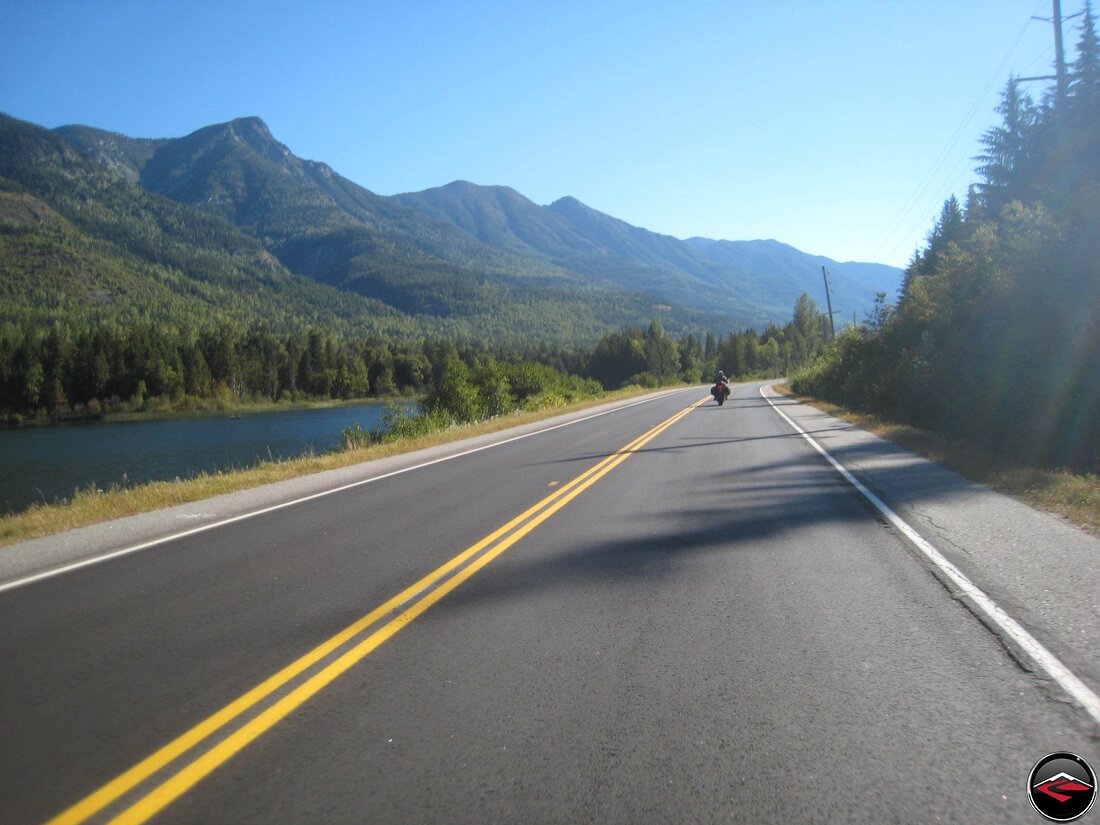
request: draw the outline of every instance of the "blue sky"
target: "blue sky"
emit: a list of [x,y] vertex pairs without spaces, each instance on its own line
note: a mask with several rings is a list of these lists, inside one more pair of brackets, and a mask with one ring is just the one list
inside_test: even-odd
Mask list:
[[[138,137],[173,137],[237,117],[258,114],[297,156],[326,162],[343,175],[381,195],[420,190],[459,179],[511,186],[539,204],[568,195],[635,225],[679,237],[772,238],[839,260],[868,260],[904,265],[927,232],[945,197],[966,192],[980,135],[999,120],[993,111],[1009,74],[1048,74],[1053,57],[1052,27],[1030,16],[1051,16],[1050,0],[820,0],[693,2],[438,2],[426,0],[335,2],[208,2],[0,0],[0,111],[49,127],[77,122]],[[1075,19],[1064,26],[1070,56],[1079,36]],[[1063,0],[1063,14],[1079,12],[1084,0]]]

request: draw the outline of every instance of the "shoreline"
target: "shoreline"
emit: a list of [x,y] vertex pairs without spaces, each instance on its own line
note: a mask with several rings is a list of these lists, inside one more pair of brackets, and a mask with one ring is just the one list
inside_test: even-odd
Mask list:
[[519,411],[471,424],[457,425],[429,434],[347,450],[278,461],[265,461],[251,468],[201,474],[188,479],[149,482],[125,488],[77,490],[72,499],[63,502],[36,504],[17,512],[0,516],[0,546],[126,516],[358,463],[399,454],[537,421],[603,404],[644,395],[656,390],[633,386],[558,406]]
[[80,426],[98,424],[129,423],[208,418],[231,418],[271,413],[367,406],[382,406],[395,402],[418,403],[420,397],[415,395],[391,395],[351,399],[335,399],[311,401],[263,402],[233,404],[222,407],[200,407],[185,409],[110,412],[98,416],[46,417],[25,418],[15,423],[0,417],[0,431],[14,431],[23,429]]

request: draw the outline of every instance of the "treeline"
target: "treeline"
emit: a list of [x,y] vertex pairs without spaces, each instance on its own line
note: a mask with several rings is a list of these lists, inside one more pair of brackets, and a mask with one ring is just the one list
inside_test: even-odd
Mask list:
[[381,425],[375,431],[365,431],[357,424],[343,431],[343,447],[356,448],[368,444],[424,435],[458,424],[473,423],[518,410],[529,410],[560,406],[570,401],[598,397],[604,388],[595,380],[574,375],[541,363],[523,360],[503,361],[491,355],[467,353],[464,359],[456,349],[443,347],[443,361],[435,367],[419,409],[411,410],[398,406],[391,406],[384,415]]
[[310,399],[345,399],[419,391],[431,376],[433,361],[441,363],[448,352],[443,345],[395,346],[376,338],[357,342],[340,340],[322,329],[299,335],[276,335],[263,328],[246,331],[221,326],[193,335],[148,324],[125,325],[101,324],[77,328],[58,322],[44,330],[34,325],[6,324],[0,329],[0,407],[11,421],[21,416],[94,417],[109,412],[210,408],[262,401],[294,401]]
[[512,410],[538,395],[540,405],[602,390],[600,383],[588,379],[585,353],[541,346],[518,353],[496,347],[457,344],[444,341],[399,344],[376,336],[363,340],[347,340],[319,328],[300,335],[277,335],[263,327],[247,330],[219,325],[195,334],[149,324],[120,325],[111,323],[79,326],[56,322],[47,328],[32,324],[0,324],[0,411],[11,424],[27,417],[59,420],[96,417],[114,412],[222,409],[253,403],[349,399],[427,394],[428,406],[448,410],[457,421],[466,422]]
[[824,344],[827,319],[805,295],[796,304],[792,321],[783,327],[772,324],[760,334],[750,330],[722,336],[689,334],[673,341],[656,320],[643,330],[634,327],[606,335],[590,350],[568,350],[543,344],[520,351],[445,342],[397,343],[375,336],[362,340],[346,339],[322,328],[299,334],[276,334],[262,326],[250,329],[220,325],[196,332],[147,323],[125,325],[109,322],[7,323],[0,325],[0,411],[11,424],[28,417],[43,419],[95,418],[111,412],[222,409],[247,403],[339,399],[427,394],[427,407],[443,410],[458,422],[499,414],[541,394],[540,404],[631,384],[653,387],[678,381],[692,383],[707,381],[721,367],[731,378],[780,375],[812,358]]
[[1010,79],[998,110],[1004,122],[984,135],[977,182],[964,206],[953,198],[946,202],[924,248],[910,261],[897,307],[882,304],[865,326],[851,329],[822,358],[793,378],[794,389],[983,444],[1027,462],[1100,471],[1100,75],[1100,52],[1090,5],[1086,5],[1076,56],[1065,93],[1050,89],[1037,104]]
[[526,352],[518,359],[468,351],[463,358],[455,348],[445,353],[442,368],[434,368],[419,410],[410,413],[397,407],[389,409],[377,431],[367,432],[356,426],[344,431],[345,447],[432,433],[457,423],[471,423],[516,410],[557,406],[572,400],[595,397],[606,390],[628,386],[656,387],[681,382],[691,384],[708,381],[719,367],[732,379],[781,375],[813,358],[825,344],[828,319],[805,294],[797,300],[792,321],[782,328],[772,323],[761,335],[750,329],[721,338],[709,333],[701,340],[691,333],[674,342],[655,320],[644,331],[634,327],[604,336],[592,351],[563,352],[543,346]]
[[829,325],[827,317],[806,294],[796,300],[792,320],[786,325],[769,324],[762,333],[750,329],[719,337],[709,332],[701,339],[691,333],[674,342],[667,336],[659,323],[653,321],[645,331],[633,328],[604,336],[584,361],[585,374],[598,380],[608,389],[628,384],[655,386],[676,378],[688,383],[707,382],[721,368],[731,380],[755,377],[778,377],[805,364],[819,353],[828,339]]

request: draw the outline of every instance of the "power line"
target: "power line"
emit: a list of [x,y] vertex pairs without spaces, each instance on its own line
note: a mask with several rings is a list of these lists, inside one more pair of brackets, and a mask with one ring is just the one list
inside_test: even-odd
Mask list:
[[[870,250],[863,260],[875,260],[889,236],[896,235],[899,226],[909,218],[918,204],[934,181],[978,111],[984,104],[988,95],[1025,35],[1032,21],[1028,18],[998,66],[989,79],[961,123],[955,131],[933,165],[893,218],[884,226],[870,246]],[[911,233],[912,229],[895,244],[889,255],[892,255]],[[1045,4],[1046,0],[1040,0],[1033,13],[1037,13]],[[935,199],[938,203],[943,199],[941,186]],[[922,217],[918,219],[922,222],[926,219]]]
[[1053,16],[1049,18],[1038,17],[1032,16],[1036,20],[1052,23],[1054,36],[1055,70],[1055,75],[1050,75],[1016,78],[1015,82],[1046,80],[1056,80],[1056,98],[1059,109],[1063,108],[1069,81],[1064,52],[1062,22],[1084,15],[1083,11],[1076,14],[1066,16],[1061,14],[1061,0],[1052,0],[1053,10]]
[[[944,195],[938,193],[925,202],[925,206],[917,212],[916,217],[892,248],[883,256],[888,259],[892,258],[902,245],[918,231],[922,225],[927,225],[930,219],[934,220],[939,205],[946,199]],[[969,157],[965,156],[957,160],[950,173],[952,182],[942,191],[948,193],[955,193],[963,179],[969,174]]]
[[1031,21],[1027,20],[1013,43],[968,112],[947,143],[930,170],[899,211],[883,229],[872,244],[872,256],[865,259],[873,260],[873,254],[879,253],[884,237],[895,233],[901,223],[909,218],[913,210],[931,185],[945,162],[954,150],[959,140],[981,106],[1028,29]]
[[1038,71],[1043,67],[1051,65],[1051,62],[1054,56],[1054,47],[1053,45],[1044,50],[1040,57],[1034,60],[1021,70],[1021,75],[1028,75]]

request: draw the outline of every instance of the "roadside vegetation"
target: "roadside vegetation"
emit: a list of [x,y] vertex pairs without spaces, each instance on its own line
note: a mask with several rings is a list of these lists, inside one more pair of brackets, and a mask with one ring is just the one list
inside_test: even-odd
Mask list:
[[992,450],[971,440],[954,440],[941,433],[898,422],[869,412],[857,412],[828,401],[795,393],[788,385],[774,385],[775,390],[875,434],[917,454],[948,467],[969,479],[1016,498],[1036,508],[1064,518],[1084,530],[1100,537],[1100,476],[1093,473],[1076,473],[1068,470],[1023,465],[1002,451]]
[[[848,328],[812,362],[789,376],[793,391],[937,434],[953,445],[973,445],[1013,467],[1093,478],[1100,472],[1100,77],[1100,46],[1088,5],[1065,95],[1051,89],[1037,105],[1010,80],[999,108],[1005,122],[983,136],[978,181],[964,206],[952,197],[945,204],[923,250],[916,253],[906,271],[898,305],[887,305],[884,295],[865,324]],[[1015,469],[1018,487],[1034,483],[1030,470]],[[1070,492],[1063,497],[1088,499],[1089,495]]]
[[[123,324],[73,315],[44,325],[30,319],[0,321],[0,421],[10,425],[248,410],[373,398],[435,396],[429,407],[443,409],[460,422],[503,412],[513,398],[522,405],[551,403],[556,393],[567,400],[582,386],[551,379],[545,368],[610,390],[633,384],[654,388],[675,379],[698,384],[721,366],[730,377],[780,376],[818,353],[825,339],[825,317],[805,295],[795,305],[792,321],[783,327],[771,323],[761,334],[751,329],[720,336],[688,334],[674,341],[658,321],[606,334],[590,349],[538,345],[519,350],[438,340],[414,342],[391,340],[374,335],[358,339],[334,330],[315,328],[299,333],[277,334],[262,324],[249,329],[226,323],[197,328],[148,323]],[[511,386],[472,397],[463,384],[467,370],[476,382]]]
[[[40,505],[0,518],[0,543],[7,543],[392,455],[506,428],[663,387],[705,383],[720,366],[732,380],[777,376],[815,356],[824,345],[826,319],[809,298],[802,295],[787,326],[770,325],[761,333],[751,330],[673,340],[655,320],[644,330],[633,327],[604,336],[590,352],[536,347],[519,354],[442,342],[398,347],[375,341],[354,345],[316,331],[298,340],[258,334],[243,338],[196,338],[189,358],[177,349],[179,369],[153,357],[145,365],[146,375],[167,376],[178,392],[165,394],[161,378],[145,384],[146,399],[160,399],[151,408],[162,410],[193,397],[193,369],[198,365],[203,388],[220,391],[226,402],[290,403],[290,398],[251,395],[246,377],[266,374],[260,354],[275,352],[274,373],[296,364],[294,379],[299,402],[326,398],[317,388],[344,387],[340,376],[349,373],[360,376],[355,393],[371,388],[395,389],[422,400],[417,411],[394,403],[374,431],[355,426],[344,430],[341,449],[329,454],[261,464],[254,468],[199,475],[193,478],[121,488],[76,490],[70,500]],[[86,374],[76,365],[98,361],[56,328],[33,339],[33,348],[50,377],[47,383],[69,397],[61,376]],[[152,328],[144,328],[125,340],[139,343],[136,350],[173,353],[172,346],[157,347]],[[133,370],[124,378],[140,388],[143,381]],[[39,405],[44,397],[27,394],[23,399]],[[207,345],[224,356],[206,359]],[[7,364],[26,361],[24,350]],[[105,381],[125,380],[110,371]],[[38,414],[50,421],[52,411]],[[177,345],[184,338],[169,336]]]
[[201,500],[206,498],[435,446],[453,441],[490,433],[609,402],[638,396],[650,390],[633,386],[614,392],[575,400],[555,407],[520,410],[479,422],[452,425],[442,429],[407,434],[404,438],[346,438],[343,448],[330,453],[280,461],[265,461],[251,468],[200,474],[190,479],[154,482],[126,487],[89,487],[75,492],[70,500],[48,504],[37,504],[20,512],[0,517],[0,545],[43,536],[108,520]]

